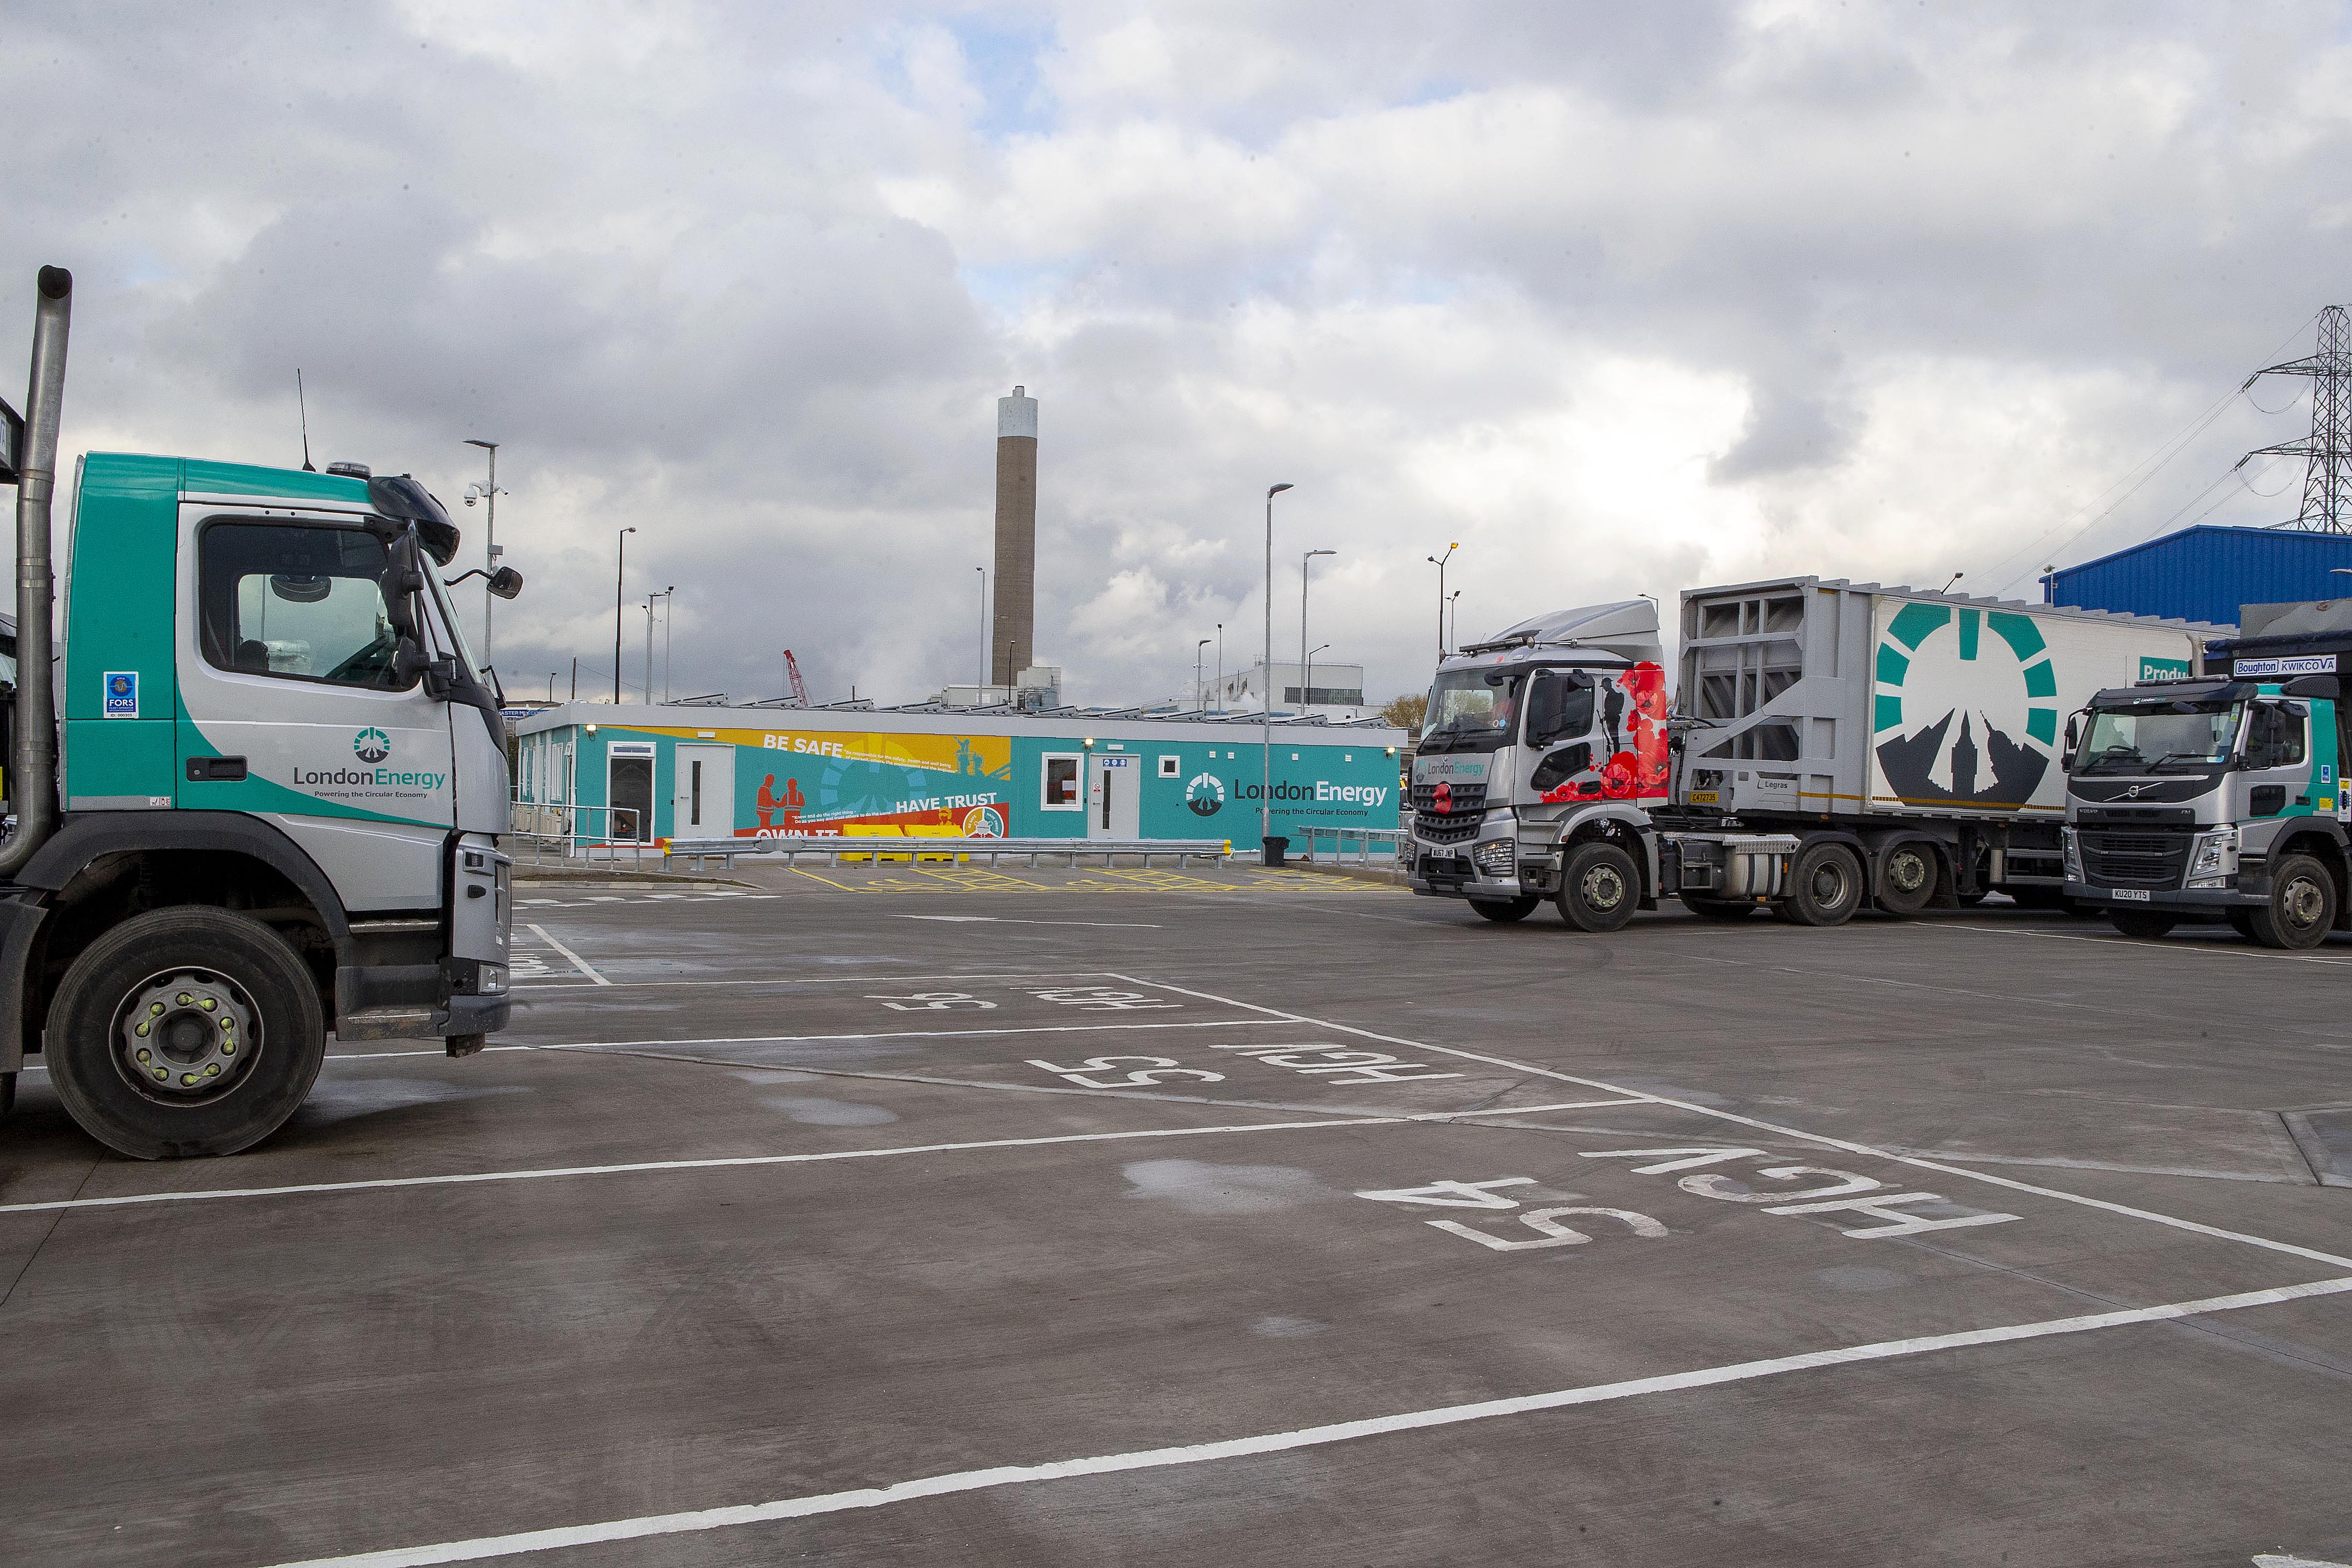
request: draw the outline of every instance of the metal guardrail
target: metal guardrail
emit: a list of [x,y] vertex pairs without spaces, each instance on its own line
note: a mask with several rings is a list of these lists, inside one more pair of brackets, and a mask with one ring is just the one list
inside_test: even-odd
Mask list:
[[803,855],[824,855],[829,865],[838,865],[844,856],[860,858],[986,858],[992,867],[1003,856],[1025,857],[1033,868],[1045,856],[1064,857],[1074,868],[1082,856],[1136,856],[1148,867],[1154,856],[1173,856],[1184,866],[1197,856],[1223,860],[1234,853],[1228,840],[949,837],[824,835],[793,835],[756,838],[671,839],[660,847],[667,858],[691,859],[696,869],[703,869],[706,859],[719,858],[731,870],[738,856],[782,857],[790,867]]
[[649,837],[641,837],[644,826],[637,808],[587,805],[558,800],[540,801],[517,798],[511,802],[509,836],[516,852],[528,848],[530,864],[541,864],[550,850],[564,860],[605,858],[617,864],[626,855],[634,868],[642,869],[645,854],[658,847]]
[[1311,860],[1318,857],[1320,841],[1329,839],[1333,843],[1332,858],[1337,862],[1347,858],[1347,840],[1357,840],[1356,864],[1370,865],[1373,860],[1373,846],[1377,843],[1386,846],[1386,859],[1395,860],[1410,835],[1403,829],[1389,830],[1355,827],[1310,826],[1291,830],[1294,845],[1303,840],[1307,847],[1301,858]]

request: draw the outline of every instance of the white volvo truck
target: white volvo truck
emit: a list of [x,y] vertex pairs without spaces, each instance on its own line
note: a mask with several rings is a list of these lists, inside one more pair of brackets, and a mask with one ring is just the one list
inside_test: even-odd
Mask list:
[[[41,269],[28,407],[1,475],[17,485],[17,660],[7,798],[12,828],[0,846],[0,1096],[36,1053],[72,1119],[108,1147],[141,1158],[233,1152],[268,1136],[302,1104],[320,1068],[327,1037],[442,1037],[453,1057],[474,1053],[509,1019],[509,864],[498,843],[509,822],[508,769],[495,682],[467,652],[441,576],[459,541],[442,507],[417,482],[339,463],[327,473],[95,452],[79,461],[64,582],[64,643],[52,653],[51,512],[72,279],[60,268]],[[489,587],[512,598],[521,578],[503,568]]]
[[2024,902],[2057,907],[2064,898],[2060,717],[2105,687],[2193,670],[2204,641],[2230,628],[1799,576],[1685,592],[1680,602],[1679,682],[1668,702],[1655,605],[1647,598],[1565,611],[1522,623],[1444,661],[1435,677],[1412,769],[1411,881],[1416,892],[1463,899],[1491,921],[1521,921],[1549,899],[1577,929],[1608,931],[1670,895],[1697,914],[1729,921],[1768,907],[1796,924],[1837,925],[1865,906],[1900,916],[2003,890]]

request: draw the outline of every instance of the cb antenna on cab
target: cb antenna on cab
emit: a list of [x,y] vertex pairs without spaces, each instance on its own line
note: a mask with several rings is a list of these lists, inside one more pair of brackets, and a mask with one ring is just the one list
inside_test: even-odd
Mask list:
[[300,420],[303,457],[303,471],[316,472],[311,462],[307,436],[307,410],[302,380],[302,373],[299,367],[297,371],[298,391],[298,411]]

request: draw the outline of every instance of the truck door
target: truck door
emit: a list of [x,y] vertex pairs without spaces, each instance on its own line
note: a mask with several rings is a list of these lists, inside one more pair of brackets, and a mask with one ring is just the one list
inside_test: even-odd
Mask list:
[[193,504],[182,508],[180,552],[176,805],[182,809],[240,811],[270,820],[310,854],[352,910],[438,909],[443,852],[456,813],[449,704],[427,695],[416,676],[399,677],[383,584],[390,563],[385,541],[347,514],[241,514]]

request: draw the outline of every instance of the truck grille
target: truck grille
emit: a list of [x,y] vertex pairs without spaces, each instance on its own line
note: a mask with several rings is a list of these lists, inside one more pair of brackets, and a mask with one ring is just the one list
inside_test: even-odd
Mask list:
[[[1474,816],[1484,810],[1486,789],[1485,783],[1453,783],[1448,785],[1446,815],[1460,816]],[[1413,805],[1417,813],[1431,814],[1438,813],[1438,784],[1414,784],[1413,789]]]
[[1480,828],[1482,813],[1451,816],[1417,813],[1414,821],[1415,837],[1426,842],[1443,844],[1458,843],[1476,837]]
[[2088,881],[2094,886],[2172,889],[2181,886],[2193,835],[2186,832],[2078,829],[2077,837]]

